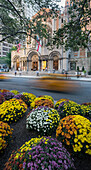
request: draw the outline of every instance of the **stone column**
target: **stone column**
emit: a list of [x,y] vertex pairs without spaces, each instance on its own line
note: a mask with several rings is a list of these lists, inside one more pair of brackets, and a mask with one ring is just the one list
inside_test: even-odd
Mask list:
[[16,71],[16,62],[14,62],[14,68]]
[[11,67],[13,70],[14,65],[13,61],[11,61]]
[[58,71],[60,71],[62,67],[61,66],[61,59],[59,57],[58,64]]
[[21,61],[21,68],[23,71],[23,61]]
[[53,69],[53,60],[49,60],[49,69],[52,73]]
[[38,65],[38,70],[41,71],[41,62],[39,58]]
[[21,60],[19,65],[20,69],[22,69],[22,62]]
[[27,59],[26,63],[27,71],[29,71],[29,67],[28,56]]

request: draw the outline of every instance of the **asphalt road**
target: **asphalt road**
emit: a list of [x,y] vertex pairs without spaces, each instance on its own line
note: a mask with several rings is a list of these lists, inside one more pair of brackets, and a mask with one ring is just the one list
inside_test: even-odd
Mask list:
[[80,103],[87,102],[91,102],[91,82],[82,81],[76,82],[79,83],[79,87],[75,93],[70,93],[69,91],[69,93],[58,91],[59,92],[54,91],[50,91],[42,89],[37,88],[35,87],[36,83],[37,82],[33,79],[29,78],[15,77],[17,78],[13,78],[6,80],[1,81],[0,79],[0,89],[14,90],[14,89],[19,91],[20,92],[29,92],[35,94],[36,96],[45,95],[49,95],[53,97],[55,101],[56,101],[62,98],[66,98],[74,101],[80,104]]

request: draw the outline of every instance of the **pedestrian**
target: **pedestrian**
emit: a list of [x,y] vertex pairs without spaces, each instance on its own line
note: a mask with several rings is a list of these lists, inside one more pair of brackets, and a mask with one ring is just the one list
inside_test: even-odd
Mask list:
[[46,73],[47,71],[47,66],[45,69]]
[[39,76],[39,71],[36,71],[37,76]]
[[79,71],[77,71],[77,78],[79,78],[80,74],[79,76]]
[[17,72],[15,69],[15,77],[17,73]]
[[22,73],[20,69],[19,74],[21,77],[21,73]]

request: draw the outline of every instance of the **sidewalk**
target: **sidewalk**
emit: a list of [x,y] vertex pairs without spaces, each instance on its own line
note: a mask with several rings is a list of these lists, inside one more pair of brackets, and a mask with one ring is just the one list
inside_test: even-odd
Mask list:
[[[9,73],[4,73],[5,76],[10,77],[15,77],[19,78],[17,77],[22,78],[40,78],[46,75],[44,74],[43,76],[43,72],[41,76],[40,72],[38,77],[36,72],[27,72],[29,73],[25,72],[20,75],[19,74],[19,73],[15,76],[14,72],[7,72]],[[83,81],[89,81],[87,82],[91,81],[91,77],[81,77],[77,78],[76,76],[74,77],[67,77],[68,80],[72,80]],[[66,79],[66,77],[63,77],[63,79]]]

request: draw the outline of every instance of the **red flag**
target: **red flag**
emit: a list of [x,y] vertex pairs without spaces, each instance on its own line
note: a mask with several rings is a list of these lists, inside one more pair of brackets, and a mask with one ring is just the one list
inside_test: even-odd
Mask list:
[[18,45],[17,43],[17,52],[19,52],[21,46],[20,42]]
[[38,44],[37,52],[38,50],[39,52],[39,46],[41,46],[40,42],[36,40]]
[[37,34],[36,40],[37,44],[36,45],[36,50],[39,51],[39,47],[41,47],[41,41],[38,35]]

